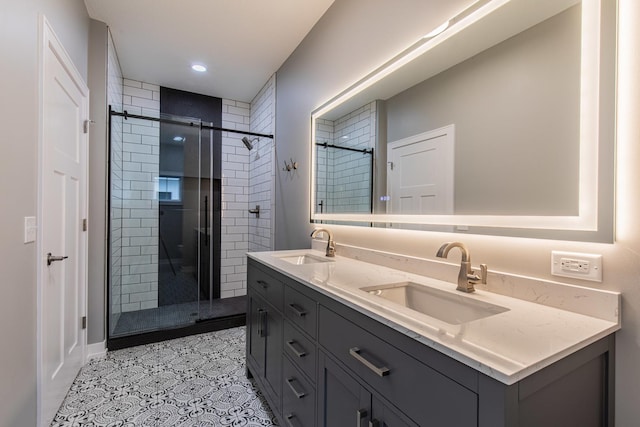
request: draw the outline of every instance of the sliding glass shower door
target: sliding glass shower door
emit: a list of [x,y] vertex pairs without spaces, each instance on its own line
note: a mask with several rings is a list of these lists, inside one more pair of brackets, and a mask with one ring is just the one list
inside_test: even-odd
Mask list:
[[214,201],[211,163],[211,139],[207,130],[203,139],[201,122],[196,119],[163,115],[153,118],[116,113],[111,113],[110,200],[109,339],[188,325],[201,319],[201,305],[215,297],[213,270],[212,230]]

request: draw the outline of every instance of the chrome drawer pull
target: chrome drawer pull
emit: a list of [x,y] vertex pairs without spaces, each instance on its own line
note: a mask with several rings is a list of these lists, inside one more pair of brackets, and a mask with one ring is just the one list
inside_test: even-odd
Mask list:
[[294,344],[297,344],[296,341],[292,340],[288,340],[290,341],[287,341],[287,345],[295,355],[299,358],[305,357],[307,353],[303,350],[297,350],[294,346]]
[[306,394],[306,393],[297,391],[293,385],[293,381],[296,379],[294,378],[287,378],[286,381],[292,391],[297,398],[299,399],[303,398]]
[[349,350],[350,355],[378,375],[378,376],[383,377],[389,375],[390,370],[386,367],[382,367],[380,368],[376,366],[361,355],[359,354],[360,350],[358,347],[354,347]]
[[[289,427],[295,427],[294,423],[290,420],[297,418],[296,417],[294,414],[290,414],[286,416],[286,422],[288,426]],[[297,422],[296,424],[298,424]]]
[[293,303],[289,304],[290,309],[297,315],[300,317],[302,317],[306,315],[307,313],[304,309]]
[[357,427],[361,427],[362,421],[367,415],[368,414],[367,410],[363,409],[359,409],[358,411],[357,409]]

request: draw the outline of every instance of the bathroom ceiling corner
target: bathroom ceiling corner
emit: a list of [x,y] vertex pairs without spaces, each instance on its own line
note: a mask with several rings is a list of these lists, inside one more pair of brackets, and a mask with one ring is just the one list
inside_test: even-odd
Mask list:
[[[287,0],[256,1],[250,0],[184,0],[180,1],[164,0],[84,0],[91,18],[105,23],[110,27],[124,77],[173,88],[229,99],[250,102],[270,77],[296,48],[334,0],[315,0],[311,1]],[[209,70],[205,73],[195,73],[190,67],[195,63],[204,64]]]

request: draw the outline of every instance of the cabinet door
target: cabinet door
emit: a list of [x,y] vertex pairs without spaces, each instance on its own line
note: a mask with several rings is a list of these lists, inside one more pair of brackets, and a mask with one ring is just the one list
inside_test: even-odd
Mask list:
[[374,397],[372,404],[372,410],[371,421],[368,427],[420,427],[414,423],[396,409],[389,406]]
[[272,408],[278,412],[280,409],[280,403],[282,376],[282,346],[283,324],[283,319],[282,315],[270,306],[267,306],[263,315],[265,322],[264,324],[265,328],[264,332],[266,343],[266,352],[264,377],[266,385],[271,388],[271,392],[276,402],[277,408]]
[[318,427],[367,427],[371,408],[371,394],[365,389],[344,370],[323,353],[319,353],[318,410],[319,421]]
[[256,375],[260,377],[264,376],[265,368],[266,341],[264,337],[265,309],[265,304],[261,299],[257,298],[250,292],[248,299],[247,339],[247,355],[248,363]]

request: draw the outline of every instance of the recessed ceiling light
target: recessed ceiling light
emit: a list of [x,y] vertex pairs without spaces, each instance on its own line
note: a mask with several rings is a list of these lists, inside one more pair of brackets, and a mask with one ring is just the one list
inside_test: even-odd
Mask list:
[[203,65],[199,64],[195,64],[190,67],[195,71],[200,72],[204,72],[208,69]]

